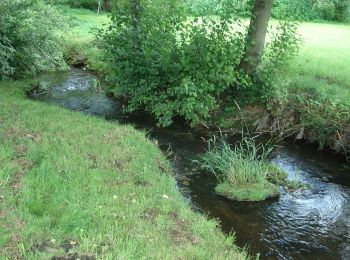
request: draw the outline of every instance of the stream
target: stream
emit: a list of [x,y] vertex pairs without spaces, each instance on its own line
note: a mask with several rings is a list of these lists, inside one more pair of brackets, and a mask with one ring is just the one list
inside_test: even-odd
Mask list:
[[219,221],[224,233],[236,232],[236,244],[241,247],[246,247],[251,255],[260,254],[260,259],[350,259],[350,170],[342,167],[343,159],[329,152],[321,152],[311,145],[286,142],[276,149],[271,160],[287,172],[289,180],[297,180],[310,185],[310,189],[301,191],[289,192],[283,190],[279,198],[256,203],[244,202],[233,202],[215,194],[214,189],[216,182],[214,177],[197,169],[192,160],[197,159],[199,155],[205,152],[207,147],[203,137],[208,137],[194,132],[188,128],[176,123],[170,128],[156,128],[154,121],[144,114],[132,115],[123,114],[121,105],[116,101],[109,98],[103,93],[95,90],[97,79],[92,73],[78,69],[72,69],[68,72],[45,73],[37,78],[50,90],[50,94],[31,96],[35,99],[85,113],[124,123],[133,125],[137,128],[149,132],[150,138],[156,139],[161,149],[165,151],[171,149],[173,156],[173,163],[180,191],[192,202],[194,208]]

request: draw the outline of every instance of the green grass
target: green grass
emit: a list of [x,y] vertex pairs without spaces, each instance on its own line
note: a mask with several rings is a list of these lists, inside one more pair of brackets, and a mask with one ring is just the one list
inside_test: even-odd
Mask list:
[[231,146],[223,140],[219,142],[214,138],[209,141],[208,150],[201,158],[202,167],[216,176],[218,183],[215,189],[216,193],[231,200],[240,201],[261,201],[270,198],[279,196],[280,192],[280,185],[290,191],[310,188],[305,184],[287,179],[287,173],[277,166],[269,161],[269,156],[274,147],[270,142],[264,144],[256,142],[254,138],[242,136],[242,139]]
[[28,100],[23,93],[28,82],[0,82],[0,259],[49,259],[54,256],[63,256],[84,259],[94,259],[89,257],[97,257],[97,259],[246,259],[246,254],[238,250],[233,244],[233,237],[226,236],[219,230],[217,222],[191,210],[189,205],[178,190],[168,162],[154,143],[146,139],[145,134],[132,128],[45,104]]
[[227,198],[231,200],[242,201],[261,201],[271,197],[275,197],[279,195],[279,187],[271,183],[267,182],[262,184],[258,183],[248,183],[232,186],[229,182],[224,182],[218,184],[215,189],[216,193]]
[[96,47],[95,33],[97,29],[101,29],[109,25],[110,19],[106,13],[102,13],[98,14],[94,11],[83,9],[76,9],[65,7],[63,11],[65,15],[72,25],[64,35],[66,43],[64,57],[70,65],[80,65],[84,64],[88,69],[95,71],[102,75],[106,74],[108,70],[108,66],[103,61],[101,51]]
[[316,92],[332,99],[338,99],[345,102],[349,102],[350,98],[350,25],[315,23],[302,23],[300,27],[300,33],[304,39],[304,43],[299,54],[292,63],[291,75],[292,81],[292,87],[304,89]]
[[74,35],[74,37],[82,41],[90,41],[94,39],[94,34],[93,32],[95,28],[99,29],[109,24],[110,20],[106,13],[102,13],[98,14],[97,12],[85,9],[81,9],[69,8],[67,7],[63,9],[63,13],[69,18],[73,25],[70,30],[70,33]]
[[241,141],[237,142],[233,148],[224,141],[220,141],[220,145],[216,143],[216,139],[209,141],[208,151],[202,157],[203,162],[202,167],[215,175],[219,183],[214,190],[219,194],[233,200],[244,201],[257,201],[264,200],[269,197],[273,197],[279,195],[279,184],[284,184],[286,176],[286,174],[276,166],[271,164],[268,160],[268,157],[271,152],[273,147],[268,144],[257,144],[253,138],[247,137],[243,137]]

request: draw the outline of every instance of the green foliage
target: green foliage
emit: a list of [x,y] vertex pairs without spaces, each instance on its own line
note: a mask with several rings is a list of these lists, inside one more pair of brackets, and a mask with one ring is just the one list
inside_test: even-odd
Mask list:
[[126,110],[130,112],[140,109],[144,109],[155,115],[161,125],[165,126],[171,124],[173,116],[179,115],[194,124],[206,119],[219,105],[220,97],[224,96],[225,92],[239,80],[240,75],[237,69],[244,47],[244,35],[237,28],[237,21],[230,16],[187,19],[176,1],[158,0],[153,2],[143,1],[139,2],[138,12],[133,11],[133,2],[127,1],[123,4],[121,2],[112,15],[112,24],[107,31],[100,34],[105,52],[105,56],[113,72],[108,78],[117,96],[123,96],[128,98],[128,104]]
[[228,181],[232,186],[247,183],[265,183],[270,174],[269,171],[268,158],[274,147],[270,145],[257,144],[253,138],[249,137],[243,137],[242,140],[237,142],[233,148],[224,141],[221,140],[219,145],[215,138],[208,142],[208,152],[202,157],[203,163],[203,168],[208,170],[214,174],[219,182]]
[[45,2],[52,4],[56,4],[67,5],[71,7],[78,8],[84,8],[93,10],[97,10],[98,6],[99,0],[45,0]]
[[196,16],[213,15],[215,15],[220,14],[223,8],[222,4],[222,0],[188,0],[184,2],[186,10],[189,14]]
[[14,75],[34,74],[40,71],[57,69],[65,66],[62,53],[61,42],[57,34],[57,30],[64,27],[64,20],[57,10],[50,6],[46,5],[40,1],[32,0],[20,0],[16,1],[6,0],[0,1],[0,9],[2,13],[0,17],[0,78],[5,78]]
[[277,0],[274,8],[273,15],[277,18],[285,17],[296,18],[296,19],[309,21],[316,20],[326,20],[344,22],[349,21],[350,17],[349,9],[350,7],[350,0]]
[[[343,22],[350,22],[350,0],[274,0],[273,17],[280,19],[288,18],[306,21],[323,20]],[[225,8],[224,6],[225,0],[187,0],[183,2],[188,13],[195,16],[212,15],[220,14]],[[253,0],[233,0],[229,3],[233,6],[232,11],[241,16],[250,16]]]
[[249,137],[243,137],[242,140],[237,142],[233,148],[223,141],[218,145],[215,138],[208,142],[208,152],[201,157],[203,162],[202,167],[215,175],[219,182],[215,190],[219,194],[234,200],[247,201],[257,201],[265,199],[268,197],[277,195],[279,192],[278,185],[285,183],[286,174],[277,167],[268,162],[268,158],[274,148],[269,143],[265,144],[257,144],[253,138]]
[[241,16],[249,16],[251,12],[251,6],[252,0],[232,0],[228,1],[224,0],[185,0],[184,4],[186,11],[191,15],[195,16],[218,15],[225,11],[227,9],[227,5],[229,5],[232,13],[238,14]]
[[287,93],[287,87],[289,83],[288,79],[285,75],[288,68],[293,57],[297,54],[302,42],[300,35],[297,33],[298,27],[298,23],[286,20],[280,20],[277,26],[271,28],[270,37],[271,38],[266,47],[262,57],[262,61],[258,69],[258,87],[255,91],[255,95],[261,99],[259,100],[266,102],[271,110],[276,105],[279,109],[285,104]]
[[67,3],[69,5],[72,7],[79,7],[93,10],[97,10],[98,6],[98,0],[68,0]]
[[321,97],[317,97],[318,99],[313,99],[311,98],[299,100],[303,105],[301,112],[301,123],[304,128],[310,130],[309,138],[310,140],[318,143],[321,149],[333,144],[339,139],[340,135],[346,127],[350,124],[350,120],[349,105],[338,100],[321,99]]
[[246,26],[232,16],[232,7],[226,2],[224,10],[220,16],[209,16],[198,18],[188,18],[177,1],[159,0],[151,2],[134,0],[119,2],[112,14],[112,24],[106,31],[100,31],[99,36],[106,60],[110,69],[108,80],[115,94],[127,101],[126,111],[146,110],[156,117],[160,125],[166,126],[171,124],[174,116],[181,116],[194,125],[207,120],[239,95],[245,94],[244,100],[259,99],[262,103],[270,97],[277,74],[281,75],[284,67],[295,53],[299,45],[299,40],[296,34],[297,24],[283,21],[273,31],[272,39],[266,49],[257,78],[252,80],[249,76],[242,73],[239,66],[244,50]]

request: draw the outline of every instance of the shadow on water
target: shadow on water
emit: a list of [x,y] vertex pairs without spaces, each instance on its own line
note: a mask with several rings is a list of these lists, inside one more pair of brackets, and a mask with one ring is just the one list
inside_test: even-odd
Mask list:
[[316,151],[314,147],[303,144],[294,144],[286,143],[275,151],[272,161],[287,171],[290,179],[299,180],[310,185],[310,190],[292,192],[282,191],[281,198],[257,203],[242,203],[229,201],[215,194],[214,189],[216,182],[212,176],[202,172],[191,162],[206,150],[206,145],[200,133],[191,133],[190,129],[178,125],[171,128],[154,128],[154,121],[145,115],[128,116],[122,113],[121,105],[109,98],[103,93],[95,91],[92,87],[96,77],[83,70],[74,69],[66,73],[51,73],[40,76],[39,80],[51,90],[50,95],[36,96],[32,98],[85,113],[103,117],[107,119],[134,125],[136,128],[148,131],[151,137],[157,140],[161,149],[167,150],[171,147],[173,154],[173,162],[180,188],[197,209],[220,221],[223,230],[227,233],[234,231],[236,235],[236,242],[240,247],[248,246],[249,253],[254,254],[260,253],[261,259],[350,259],[350,173],[342,168],[342,159],[330,153]]

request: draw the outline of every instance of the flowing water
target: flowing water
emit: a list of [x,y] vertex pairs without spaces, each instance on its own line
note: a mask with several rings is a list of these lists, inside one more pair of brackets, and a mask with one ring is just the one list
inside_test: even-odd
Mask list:
[[200,133],[194,133],[180,124],[172,127],[162,129],[154,127],[154,121],[148,116],[144,114],[129,116],[123,114],[121,104],[107,97],[104,93],[94,90],[96,79],[94,75],[82,70],[73,69],[69,72],[63,73],[51,73],[40,76],[39,80],[50,90],[50,94],[33,96],[33,98],[75,110],[124,123],[133,124],[137,128],[149,131],[151,138],[157,139],[161,148],[165,150],[170,148],[173,153],[173,162],[180,189],[191,201],[197,209],[220,221],[223,230],[227,233],[234,231],[236,235],[236,243],[242,247],[247,246],[250,254],[260,253],[260,259],[350,259],[350,171],[342,167],[342,159],[330,153],[317,151],[312,145],[286,143],[275,151],[272,161],[288,172],[289,178],[293,180],[297,180],[310,185],[310,190],[291,192],[282,191],[280,198],[257,203],[241,202],[232,202],[213,193],[216,181],[212,176],[198,170],[191,160],[195,159],[206,150],[206,145]]

